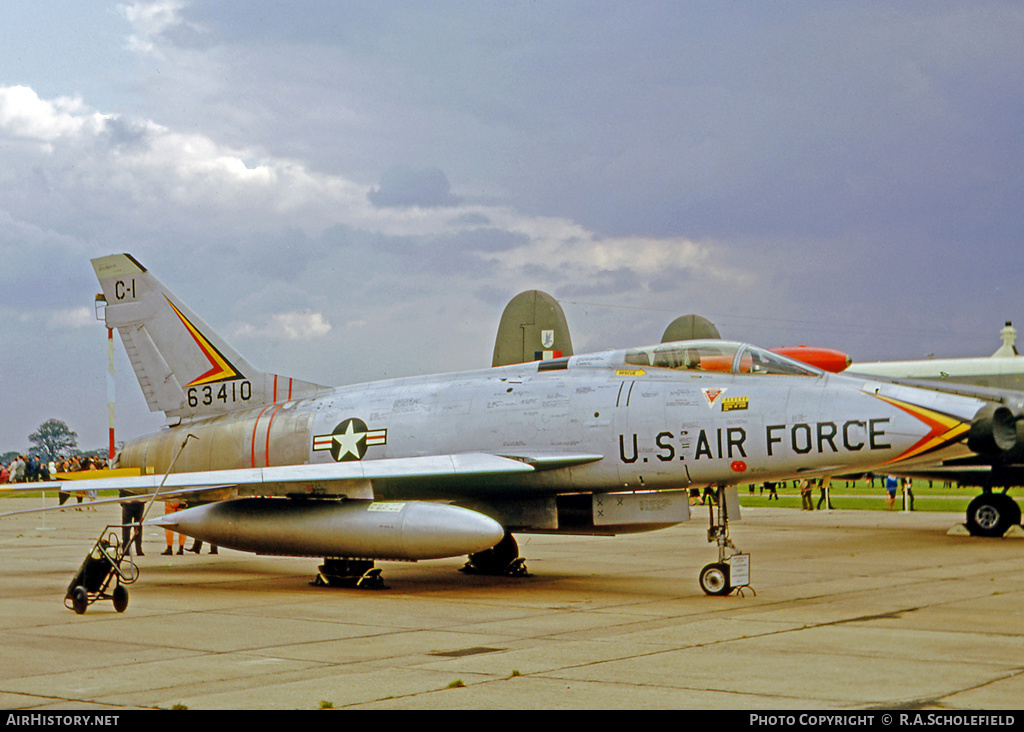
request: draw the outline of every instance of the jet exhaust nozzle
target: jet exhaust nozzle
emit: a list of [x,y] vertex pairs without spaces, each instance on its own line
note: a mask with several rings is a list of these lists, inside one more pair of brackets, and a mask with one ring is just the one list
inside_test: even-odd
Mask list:
[[974,452],[989,455],[1001,455],[1014,449],[1017,445],[1017,428],[1016,421],[1011,411],[1004,406],[988,405],[981,408],[972,420],[967,439],[968,447]]

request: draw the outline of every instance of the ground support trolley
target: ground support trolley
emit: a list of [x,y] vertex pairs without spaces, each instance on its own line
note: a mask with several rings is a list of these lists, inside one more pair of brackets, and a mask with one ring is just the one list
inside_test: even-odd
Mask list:
[[[128,602],[128,593],[125,585],[131,584],[139,577],[139,570],[133,558],[126,549],[135,538],[134,532],[139,530],[139,524],[124,525],[109,525],[105,527],[68,587],[64,602],[65,606],[79,614],[84,614],[88,606],[99,600],[112,600],[115,610],[120,613],[126,610]],[[130,528],[130,541],[123,545],[114,529]]]

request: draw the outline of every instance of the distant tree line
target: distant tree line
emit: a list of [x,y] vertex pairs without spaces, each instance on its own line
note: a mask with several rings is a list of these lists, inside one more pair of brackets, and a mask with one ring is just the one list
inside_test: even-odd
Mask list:
[[102,448],[91,451],[82,451],[78,449],[77,438],[77,433],[71,430],[65,422],[57,419],[50,419],[45,422],[34,432],[28,438],[33,447],[20,451],[10,451],[0,454],[0,464],[6,465],[20,455],[35,455],[47,461],[55,461],[75,456],[82,457],[86,456],[107,457],[107,448]]

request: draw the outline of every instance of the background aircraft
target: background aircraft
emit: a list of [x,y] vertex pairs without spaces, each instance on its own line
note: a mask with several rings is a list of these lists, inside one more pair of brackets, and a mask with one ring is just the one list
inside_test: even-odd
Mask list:
[[1024,391],[1024,358],[1018,354],[1015,344],[1016,331],[1008,321],[1000,332],[1002,344],[990,357],[968,358],[932,358],[917,360],[855,363],[850,371],[869,376],[937,381],[947,384],[966,384],[1008,390]]
[[730,573],[738,556],[728,536],[728,519],[737,517],[723,487],[763,480],[827,475],[933,462],[940,456],[999,452],[1015,448],[1014,416],[979,399],[826,373],[761,348],[719,340],[695,340],[558,358],[468,372],[330,387],[259,371],[238,354],[130,255],[112,255],[92,261],[106,299],[105,322],[120,333],[149,406],[168,416],[163,431],[128,442],[117,456],[118,466],[139,468],[140,477],[100,479],[88,485],[204,504],[148,521],[226,547],[262,553],[325,557],[320,576],[332,583],[362,579],[377,559],[417,560],[469,554],[471,571],[512,574],[522,569],[512,531],[605,535],[657,529],[689,519],[686,487],[715,488],[718,498],[709,539],[718,543],[719,559],[702,570],[701,587],[710,594],[722,594],[745,582]]
[[512,298],[506,306],[500,318],[491,365],[495,367],[573,356],[570,333],[564,313],[558,302],[550,295],[538,290],[529,290],[521,293]]

